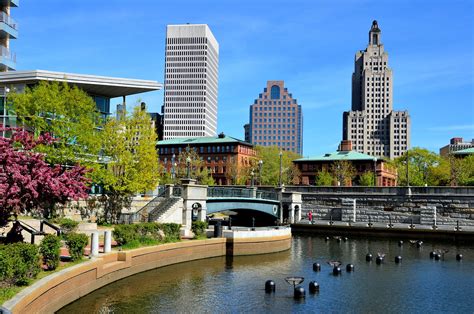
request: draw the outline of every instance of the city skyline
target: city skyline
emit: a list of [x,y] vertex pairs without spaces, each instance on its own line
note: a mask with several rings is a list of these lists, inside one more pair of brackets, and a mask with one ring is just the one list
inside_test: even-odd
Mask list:
[[[164,82],[164,45],[166,24],[191,23],[207,23],[220,43],[220,62],[218,131],[240,138],[244,138],[242,125],[248,120],[248,107],[267,80],[284,80],[303,106],[307,120],[304,130],[304,156],[310,156],[334,150],[341,139],[341,113],[350,107],[353,55],[367,39],[367,25],[374,19],[378,20],[384,30],[384,43],[391,56],[391,67],[394,71],[394,103],[398,110],[409,110],[412,121],[412,146],[422,146],[436,152],[452,137],[472,138],[474,131],[472,55],[472,22],[469,18],[473,5],[466,1],[445,4],[438,2],[427,4],[420,2],[416,5],[406,2],[395,4],[387,2],[374,12],[371,1],[359,3],[348,1],[335,7],[323,2],[297,2],[291,7],[277,5],[270,8],[263,3],[242,2],[240,6],[231,8],[217,2],[168,4],[159,6],[150,1],[142,1],[139,6],[121,6],[126,3],[120,0],[113,4],[96,4],[92,13],[89,7],[76,0],[63,5],[43,3],[25,3],[11,14],[21,26],[21,37],[11,45],[17,54],[17,70],[37,69],[150,79]],[[158,111],[163,102],[163,91],[141,96],[151,111]],[[273,44],[288,43],[288,49],[273,49]],[[270,14],[262,15],[258,12],[266,8]],[[460,36],[453,37],[453,31],[461,32]],[[40,23],[47,19],[52,23]]]

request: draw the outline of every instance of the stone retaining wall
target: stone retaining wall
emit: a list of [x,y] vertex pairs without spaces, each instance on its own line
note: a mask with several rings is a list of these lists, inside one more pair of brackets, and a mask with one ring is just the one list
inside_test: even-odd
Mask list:
[[[291,245],[291,229],[287,228],[285,234],[258,236],[251,238],[218,238],[203,240],[197,240],[159,245],[121,252],[117,251],[102,255],[98,258],[71,267],[50,275],[40,280],[31,286],[24,289],[13,298],[4,303],[0,313],[52,313],[83,296],[87,295],[93,291],[113,282],[138,273],[156,268],[178,263],[214,257],[229,255],[247,255],[277,252],[289,249]],[[230,246],[234,250],[228,250]]]
[[411,223],[432,225],[435,218],[435,210],[436,212],[436,222],[440,225],[454,225],[459,221],[460,225],[469,226],[474,226],[474,194],[470,195],[461,195],[457,194],[451,195],[424,195],[420,194],[412,195],[373,194],[369,193],[354,194],[350,193],[339,194],[331,193],[303,193],[303,215],[307,215],[308,210],[313,210],[314,219],[329,220],[332,214],[332,220],[347,221],[352,221],[354,216],[352,200],[356,199],[356,218],[358,222],[363,222],[371,220],[373,222],[388,222],[391,216],[392,223]]

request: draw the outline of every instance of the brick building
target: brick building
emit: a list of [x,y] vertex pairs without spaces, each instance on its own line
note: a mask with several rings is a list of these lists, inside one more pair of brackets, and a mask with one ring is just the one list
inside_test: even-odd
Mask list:
[[167,172],[172,173],[176,173],[179,154],[188,149],[193,149],[204,162],[208,170],[211,174],[216,184],[221,185],[229,185],[235,182],[237,175],[249,168],[252,163],[252,159],[256,159],[256,152],[252,144],[243,141],[220,133],[217,137],[179,138],[159,141],[157,145],[160,163],[163,164]]

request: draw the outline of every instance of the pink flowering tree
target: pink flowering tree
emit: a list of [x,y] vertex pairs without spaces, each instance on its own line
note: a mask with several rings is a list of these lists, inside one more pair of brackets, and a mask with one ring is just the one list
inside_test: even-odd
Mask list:
[[22,129],[7,129],[13,132],[11,138],[0,137],[0,225],[5,225],[11,216],[23,213],[30,213],[43,214],[53,208],[55,204],[64,204],[71,200],[76,200],[87,196],[87,187],[88,179],[84,176],[87,172],[86,168],[79,166],[66,167],[59,165],[51,165],[45,162],[43,154],[35,152],[35,148],[41,145],[54,145],[55,140],[47,134],[42,135],[37,138]]

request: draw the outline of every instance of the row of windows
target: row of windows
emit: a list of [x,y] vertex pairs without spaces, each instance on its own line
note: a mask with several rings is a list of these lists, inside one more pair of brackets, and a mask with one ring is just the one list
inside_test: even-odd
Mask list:
[[275,130],[276,129],[271,130],[267,130],[266,129],[264,130],[255,130],[255,134],[267,134],[267,131],[268,131],[268,134],[291,134],[289,133],[295,134],[295,130],[291,130],[291,133],[290,130],[279,130],[281,129]]
[[171,38],[167,38],[167,43],[168,45],[173,44],[207,44],[207,38],[205,37],[169,37]]
[[165,48],[168,50],[205,50],[207,49],[207,45],[169,45]]
[[206,67],[207,65],[207,63],[203,62],[169,62],[171,63],[166,63],[166,67],[168,68],[185,67]]
[[284,105],[297,104],[297,100],[296,99],[284,101],[278,101],[272,100],[274,101],[258,100],[256,99],[254,102],[254,104],[267,105]]
[[194,74],[184,73],[182,74],[166,74],[166,78],[167,80],[172,79],[185,79],[202,78],[206,78],[207,76],[207,74]]
[[207,55],[207,51],[199,50],[188,51],[190,50],[186,51],[166,51],[166,56],[182,56],[199,55]]
[[276,129],[277,128],[282,129],[280,128],[285,128],[285,127],[290,129],[291,128],[296,128],[296,125],[294,124],[259,124],[255,124],[253,127],[256,129],[261,128],[265,129],[266,128],[272,128],[272,127]]
[[[283,113],[277,112],[279,113],[268,113],[268,116],[271,117],[282,117],[280,116],[286,117],[287,115],[284,111]],[[258,116],[263,117],[261,116],[267,117],[267,113],[261,113],[254,112],[253,116],[256,117]],[[288,113],[288,116],[295,116],[295,115],[294,111],[293,113]]]
[[206,84],[207,81],[205,80],[196,80],[192,79],[176,80],[167,79],[165,82],[165,84]]
[[[176,97],[172,96],[174,97],[165,97],[165,101],[168,103],[169,102],[178,102],[180,101],[185,102],[202,101],[206,101],[206,97]],[[206,93],[204,92],[166,92],[166,95],[206,95]]]
[[280,118],[276,119],[276,118],[271,119],[263,118],[256,118],[252,121],[255,123],[260,122],[294,122],[292,123],[296,122],[296,120],[295,118],[289,119],[291,118],[284,119],[286,118]]
[[173,90],[206,90],[206,86],[204,85],[166,85],[165,89],[168,91]]
[[[170,137],[168,138],[183,137],[195,137],[206,136],[204,132],[175,132],[168,131],[166,132],[165,133],[165,138]],[[179,128],[178,130],[180,130]]]
[[[200,146],[199,148],[195,147],[194,147],[189,148],[195,151],[195,152],[204,153],[217,153],[234,152],[234,150],[235,146],[231,145],[226,145],[228,146]],[[159,154],[178,154],[182,152],[184,150],[188,151],[188,147],[182,148],[184,147],[179,147],[177,148],[173,147],[167,148],[169,147],[162,147],[160,148],[159,149]]]
[[252,108],[256,111],[291,111],[295,111],[296,109],[296,107],[284,107],[286,106],[280,107],[263,107],[255,106]]
[[186,56],[188,57],[168,57],[166,58],[166,62],[181,61],[207,61],[207,57],[203,56],[198,56],[192,57]]
[[[296,146],[294,142],[280,142],[268,141],[270,142],[263,141],[259,141],[254,143],[258,145],[269,146],[280,146],[278,147],[284,146],[291,147],[295,147]],[[292,149],[287,149],[294,151],[294,148]]]
[[166,114],[171,113],[205,113],[206,111],[206,109],[202,109],[186,108],[181,108],[177,109],[165,109],[165,112]]
[[254,136],[254,140],[268,140],[278,140],[295,140],[295,136],[261,136]]
[[165,94],[165,99],[167,102],[172,101],[206,101],[206,97],[175,97],[178,96],[200,96],[198,95],[206,96],[206,91],[166,91]]
[[[167,121],[172,121],[169,119],[188,119],[186,120],[193,119],[205,119],[206,116],[202,114],[168,114],[168,112],[165,116],[165,119],[169,120]],[[178,113],[182,113],[181,111]]]
[[[206,106],[206,104],[204,103],[195,103],[188,102],[184,103],[166,103],[165,107],[165,111],[168,108],[202,108]],[[211,109],[210,107],[209,109]]]
[[[173,125],[188,125],[192,124],[196,125],[205,124],[205,121],[203,120],[176,120],[168,119],[166,116],[165,118],[165,124],[168,125],[172,124]],[[180,118],[183,119],[185,118]],[[203,119],[205,118],[200,118]]]
[[166,71],[166,73],[203,73],[207,73],[206,68],[168,68],[167,66]]

